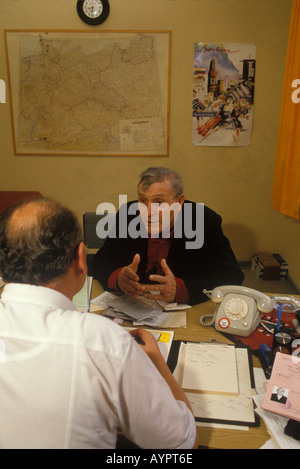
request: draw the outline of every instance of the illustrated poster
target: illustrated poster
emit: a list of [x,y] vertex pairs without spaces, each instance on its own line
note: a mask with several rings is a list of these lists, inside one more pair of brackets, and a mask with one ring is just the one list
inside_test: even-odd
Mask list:
[[251,139],[255,83],[256,44],[216,44],[212,43],[208,44],[198,42],[194,44],[193,98],[193,118],[192,143],[196,146],[249,146]]

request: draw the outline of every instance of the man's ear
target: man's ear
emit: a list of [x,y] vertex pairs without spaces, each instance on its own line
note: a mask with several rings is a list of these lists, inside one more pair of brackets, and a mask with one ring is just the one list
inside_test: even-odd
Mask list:
[[86,260],[86,251],[85,246],[83,242],[82,242],[78,245],[76,260],[75,258],[77,268],[82,271],[82,273],[86,275],[88,270]]
[[185,196],[183,193],[179,196],[178,201],[180,204],[182,206],[185,200]]

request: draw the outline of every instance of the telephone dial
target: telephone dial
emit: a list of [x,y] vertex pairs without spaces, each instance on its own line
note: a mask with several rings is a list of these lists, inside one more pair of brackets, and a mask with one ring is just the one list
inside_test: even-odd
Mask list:
[[[219,305],[213,315],[201,316],[200,321],[203,326],[209,326],[214,325],[216,330],[227,333],[246,337],[252,334],[259,324],[261,319],[262,313],[270,313],[276,306],[275,301],[266,295],[248,287],[231,285],[217,287],[211,291],[203,290],[206,295],[213,301]],[[213,319],[209,323],[205,322],[208,317]]]

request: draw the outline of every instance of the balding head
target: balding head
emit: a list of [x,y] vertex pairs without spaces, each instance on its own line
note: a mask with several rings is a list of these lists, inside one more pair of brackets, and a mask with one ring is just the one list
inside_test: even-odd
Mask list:
[[73,212],[54,201],[42,198],[21,203],[9,209],[0,216],[0,271],[5,282],[26,283],[37,285],[44,285],[50,281],[65,274],[71,266],[76,254],[76,249],[82,240],[82,232],[78,222]]
[[25,236],[32,235],[38,232],[42,219],[52,214],[55,209],[56,204],[55,202],[51,202],[45,199],[34,199],[34,200],[19,204],[11,210],[11,214],[8,218],[7,227],[7,233],[11,241],[14,239],[21,239]]

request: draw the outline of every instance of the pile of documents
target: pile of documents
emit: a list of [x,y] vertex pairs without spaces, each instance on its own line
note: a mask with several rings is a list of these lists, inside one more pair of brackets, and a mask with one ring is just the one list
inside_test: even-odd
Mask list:
[[135,323],[146,325],[159,326],[166,321],[169,316],[169,313],[163,313],[163,309],[161,305],[157,302],[155,302],[148,304],[134,298],[127,296],[124,296],[116,298],[109,303],[107,308],[103,314],[109,316],[117,317],[126,320],[134,320]]
[[[188,305],[178,305],[175,303],[169,304],[159,301],[154,301],[146,299],[142,297],[134,298],[126,295],[118,296],[109,292],[105,292],[92,300],[91,301],[92,304],[100,309],[103,309],[103,315],[116,318],[120,320],[131,321],[135,326],[140,325],[145,325],[153,327],[186,327],[186,312],[183,310],[191,307]],[[177,311],[175,315],[173,311]]]
[[[284,431],[289,419],[300,421],[300,396],[299,392],[300,386],[300,357],[281,353],[277,352],[270,379],[264,382],[257,389],[257,394],[253,398],[257,407],[256,412],[264,421],[272,439],[263,447],[286,449],[300,449],[300,441],[297,440],[285,434]],[[279,396],[278,389],[282,391]]]

